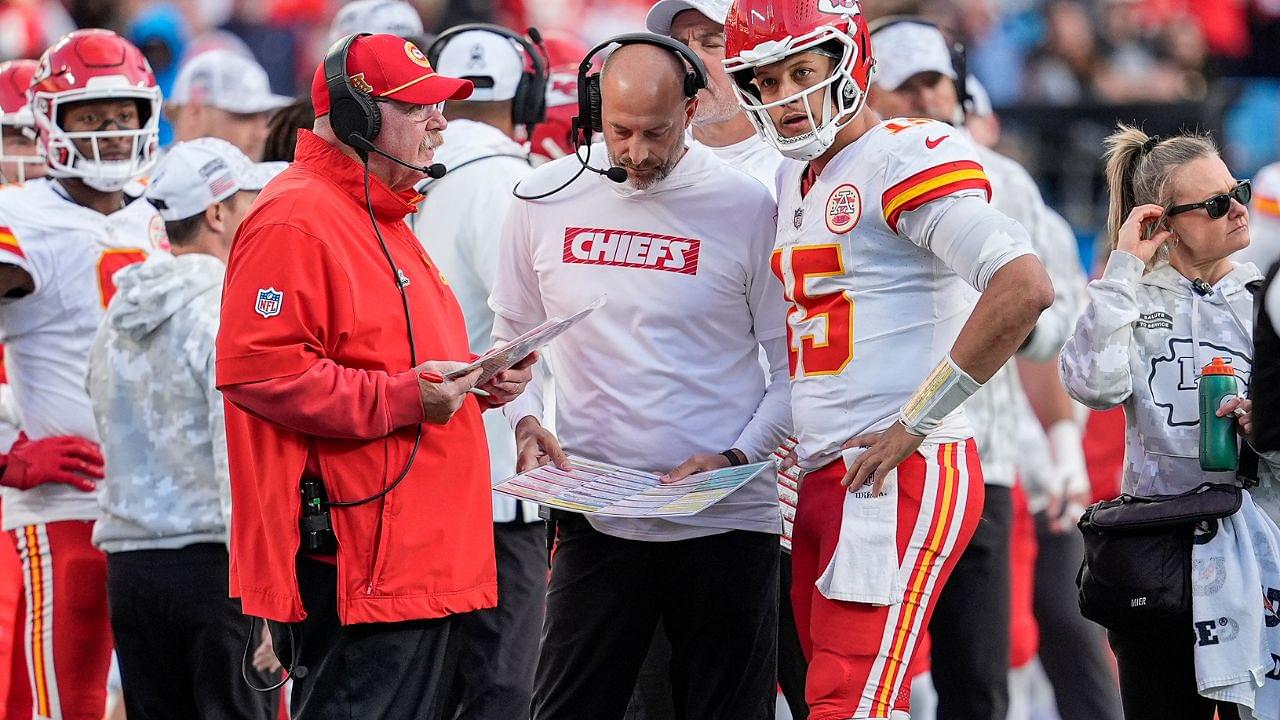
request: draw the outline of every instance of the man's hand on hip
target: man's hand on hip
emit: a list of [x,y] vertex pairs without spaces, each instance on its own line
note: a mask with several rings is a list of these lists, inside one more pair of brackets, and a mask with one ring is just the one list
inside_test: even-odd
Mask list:
[[523,472],[553,462],[560,469],[567,471],[572,469],[566,454],[553,434],[544,428],[536,418],[530,415],[523,418],[516,424],[515,433],[517,452],[517,472]]
[[444,376],[450,372],[465,367],[466,363],[450,361],[426,361],[413,370],[418,376],[418,385],[426,423],[443,424],[448,422],[465,401],[468,393],[474,386],[481,373],[479,367],[466,375],[451,380]]
[[0,485],[26,490],[48,483],[61,483],[70,485],[84,492],[92,492],[96,487],[95,479],[104,478],[104,459],[97,444],[83,438],[72,436],[60,436],[31,441],[21,432],[7,455],[3,474],[0,478]]

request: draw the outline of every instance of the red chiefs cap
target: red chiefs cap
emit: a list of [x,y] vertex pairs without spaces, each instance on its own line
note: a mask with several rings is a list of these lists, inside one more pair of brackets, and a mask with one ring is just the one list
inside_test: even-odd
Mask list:
[[[471,81],[436,74],[426,57],[417,46],[404,38],[388,34],[377,34],[357,38],[348,50],[347,63],[348,83],[374,97],[387,98],[412,104],[427,105],[450,100],[462,100],[470,96],[474,87]],[[314,74],[311,94],[316,117],[326,115],[330,109],[330,100],[322,61]]]

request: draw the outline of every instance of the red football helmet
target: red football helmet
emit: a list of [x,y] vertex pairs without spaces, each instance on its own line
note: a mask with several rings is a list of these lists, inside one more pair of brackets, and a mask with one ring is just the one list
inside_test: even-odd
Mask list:
[[546,92],[547,99],[545,120],[536,126],[531,139],[531,152],[545,162],[575,152],[572,137],[572,118],[578,114],[577,80],[579,64],[588,48],[569,36],[561,33],[548,32],[544,36],[543,48],[547,56],[549,75]]
[[[725,22],[726,50],[725,68],[732,78],[740,102],[762,137],[788,157],[807,161],[818,157],[832,145],[839,129],[863,108],[874,64],[867,22],[857,0],[735,0]],[[756,69],[807,51],[817,51],[837,57],[835,69],[830,77],[794,95],[765,104],[753,82]],[[821,122],[816,121],[807,101],[803,102],[812,131],[794,138],[782,137],[768,114],[770,108],[801,100],[818,91],[823,93]]]
[[[26,96],[38,63],[33,60],[14,60],[0,64],[0,182],[26,182],[29,168],[43,167],[45,160],[32,149],[31,154],[9,154],[3,140],[12,135],[17,134],[30,140],[35,140],[34,119]],[[9,177],[8,167],[15,168],[14,177]],[[38,173],[31,172],[33,177]]]
[[[97,190],[108,192],[121,189],[131,180],[144,175],[157,162],[161,94],[148,62],[137,48],[114,32],[101,29],[88,29],[71,32],[47,50],[40,59],[29,93],[40,148],[54,177],[76,177]],[[62,128],[60,115],[67,104],[85,101],[131,99],[137,102],[140,129],[100,129],[91,131],[69,132]],[[126,160],[101,160],[100,140],[125,139],[132,144]],[[88,157],[76,145],[77,140],[88,141],[92,154]]]

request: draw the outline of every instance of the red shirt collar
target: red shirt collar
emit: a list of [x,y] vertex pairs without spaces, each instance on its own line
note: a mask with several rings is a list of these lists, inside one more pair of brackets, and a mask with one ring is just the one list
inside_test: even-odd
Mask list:
[[[365,204],[364,179],[364,169],[362,165],[307,129],[299,129],[294,162],[328,178],[361,205]],[[399,220],[416,211],[423,196],[411,189],[396,194],[377,175],[370,175],[370,197],[375,215],[384,220]]]

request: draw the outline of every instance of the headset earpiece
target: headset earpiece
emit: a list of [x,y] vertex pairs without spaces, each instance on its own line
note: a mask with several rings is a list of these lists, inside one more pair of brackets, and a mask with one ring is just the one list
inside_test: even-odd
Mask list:
[[531,126],[543,122],[546,116],[546,89],[549,82],[549,67],[546,57],[531,39],[537,31],[531,27],[529,39],[504,27],[488,23],[467,23],[452,27],[440,34],[426,49],[425,54],[430,64],[435,67],[445,46],[459,34],[472,31],[489,32],[507,39],[519,45],[532,68],[523,70],[512,101],[512,120],[515,125]]
[[381,112],[369,94],[352,87],[347,77],[346,67],[350,48],[357,39],[370,33],[358,33],[339,40],[328,51],[323,64],[330,101],[330,125],[338,139],[346,144],[351,145],[350,139],[352,135],[357,135],[371,142],[378,136],[381,128]]
[[589,105],[588,117],[590,129],[594,132],[599,132],[603,131],[601,84],[598,72],[586,79],[586,86]]
[[579,67],[578,76],[579,114],[574,120],[579,133],[574,136],[575,146],[590,144],[592,132],[603,131],[601,87],[599,73],[590,73],[593,57],[611,45],[623,46],[637,44],[646,44],[667,49],[685,61],[689,68],[683,80],[683,91],[686,98],[694,98],[699,91],[707,86],[707,72],[704,63],[688,46],[671,38],[651,33],[628,33],[606,40],[588,51]]

